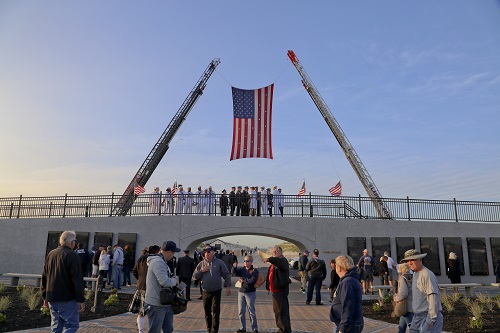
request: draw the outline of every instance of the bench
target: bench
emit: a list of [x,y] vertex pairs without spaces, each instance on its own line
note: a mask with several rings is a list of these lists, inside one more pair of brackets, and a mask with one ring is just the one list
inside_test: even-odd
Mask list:
[[35,279],[35,287],[39,288],[41,283],[41,279],[42,275],[40,274],[33,274],[13,273],[5,273],[1,275],[5,277],[10,277],[10,285],[13,286],[17,286],[19,283],[19,278]]
[[482,286],[481,284],[475,283],[458,283],[456,284],[439,284],[439,287],[441,296],[445,296],[447,292],[447,289],[452,288],[465,288],[465,293],[467,297],[473,297],[474,295],[474,288]]
[[[40,274],[36,274],[14,273],[5,273],[1,275],[5,277],[10,277],[10,285],[16,287],[14,286],[18,286],[20,278],[35,279],[35,287],[40,288],[42,275]],[[92,290],[95,290],[96,284],[98,278],[94,278],[84,277],[84,281],[90,281],[92,285]],[[103,281],[106,281],[106,278],[104,278]]]
[[380,300],[384,299],[388,292],[389,291],[393,289],[393,286],[389,285],[379,285],[377,286],[373,286],[373,290],[378,290],[379,296],[379,300]]

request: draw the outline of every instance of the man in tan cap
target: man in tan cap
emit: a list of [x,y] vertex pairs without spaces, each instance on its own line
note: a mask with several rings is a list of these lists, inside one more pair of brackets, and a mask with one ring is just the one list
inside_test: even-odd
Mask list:
[[413,299],[412,304],[414,315],[410,327],[410,332],[442,332],[443,324],[442,307],[440,299],[439,288],[437,280],[433,272],[424,266],[422,260],[427,254],[418,252],[418,250],[412,249],[405,252],[404,257],[400,262],[406,262],[411,270],[414,272],[412,287],[412,293]]

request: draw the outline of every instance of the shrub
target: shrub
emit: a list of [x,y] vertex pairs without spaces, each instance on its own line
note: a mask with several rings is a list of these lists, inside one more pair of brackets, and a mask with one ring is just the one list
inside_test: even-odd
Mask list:
[[87,300],[91,300],[94,293],[91,289],[85,289],[84,293],[86,301]]
[[0,282],[0,293],[5,291],[6,287],[4,283],[2,282]]
[[0,323],[6,320],[6,315],[2,313],[0,313]]
[[16,288],[16,289],[18,292],[22,292],[25,288],[25,286],[23,285],[18,285]]
[[388,305],[392,304],[393,300],[392,294],[388,293],[384,296],[383,300],[383,304],[390,304]]
[[42,317],[43,316],[50,316],[50,311],[49,307],[44,307],[43,305],[40,309]]
[[110,293],[113,294],[117,294],[118,292],[119,291],[115,288],[111,288],[113,289],[110,289]]
[[26,304],[29,309],[32,310],[36,309],[39,305],[42,299],[41,297],[41,293],[39,289],[37,289],[29,287],[26,287],[22,289],[20,297]]
[[382,310],[382,306],[381,305],[379,302],[377,302],[373,304],[373,311],[378,312]]
[[452,294],[448,294],[446,295],[441,297],[441,302],[444,307],[447,310],[445,311],[452,312],[454,309],[454,303],[452,298],[450,295]]
[[468,327],[472,329],[477,329],[482,330],[483,323],[481,318],[478,318],[472,317],[470,320]]
[[104,303],[105,306],[113,306],[118,304],[119,299],[117,294],[110,294],[110,295],[106,300]]
[[6,310],[10,307],[11,303],[11,300],[9,296],[3,296],[5,297],[0,297],[0,312],[2,312]]

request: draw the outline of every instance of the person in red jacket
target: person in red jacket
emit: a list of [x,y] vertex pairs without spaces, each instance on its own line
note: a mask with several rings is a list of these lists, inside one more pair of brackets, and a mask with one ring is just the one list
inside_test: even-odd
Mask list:
[[272,292],[273,308],[275,315],[276,324],[280,333],[292,333],[291,327],[288,298],[289,290],[289,285],[291,281],[289,277],[289,263],[282,253],[282,248],[276,245],[273,249],[273,256],[263,260],[264,262],[268,262],[272,265],[269,268],[266,280],[266,289]]

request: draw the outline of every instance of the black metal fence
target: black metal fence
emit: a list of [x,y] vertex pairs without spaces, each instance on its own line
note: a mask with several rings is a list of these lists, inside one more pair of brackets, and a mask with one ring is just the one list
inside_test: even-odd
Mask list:
[[[112,195],[76,196],[22,197],[0,198],[0,218],[55,218],[78,217],[94,217],[113,216],[120,196]],[[384,198],[383,201],[390,211],[394,220],[416,220],[470,222],[500,222],[500,202],[486,202],[472,201],[411,199],[407,197],[406,199]],[[282,206],[283,216],[288,217],[356,218],[361,219],[380,219],[370,197],[325,196],[308,194],[301,197],[284,195],[279,198],[275,197],[271,211],[272,215],[282,215],[278,206]],[[221,215],[220,195],[215,195],[209,197],[193,195],[174,196],[173,205],[169,205],[167,197],[161,193],[159,195],[147,194],[139,195],[127,215],[132,216],[158,215],[162,216],[175,215]],[[260,216],[269,216],[264,197],[264,204],[259,206]],[[248,210],[244,203],[240,209],[240,215]],[[227,206],[227,215],[230,215],[231,207]],[[239,209],[235,206],[235,214]],[[249,201],[248,207],[253,206]]]

